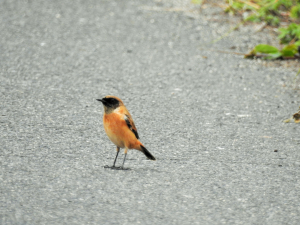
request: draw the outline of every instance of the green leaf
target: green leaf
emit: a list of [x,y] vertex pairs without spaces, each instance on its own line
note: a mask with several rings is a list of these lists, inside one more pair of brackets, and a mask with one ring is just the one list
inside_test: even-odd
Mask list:
[[254,58],[258,53],[265,54],[265,57],[262,59],[273,60],[271,59],[276,59],[282,56],[282,54],[276,47],[269,45],[264,44],[260,44],[256,46],[255,47],[250,53],[245,55],[244,57],[247,58]]
[[281,57],[282,57],[282,53],[281,52],[277,52],[277,53],[268,54],[265,58],[264,56],[264,59],[271,60],[277,59]]
[[280,33],[278,36],[279,39],[283,39],[284,37],[288,35],[289,32],[287,28],[280,28],[278,29]]
[[295,55],[293,51],[288,49],[283,50],[281,52],[283,57],[293,57]]
[[269,54],[278,53],[279,51],[276,47],[269,45],[264,44],[260,44],[258,45],[253,49],[255,53],[260,52],[258,53],[262,53]]
[[281,51],[283,57],[292,57],[296,54],[298,53],[298,47],[294,44],[290,45],[288,45],[284,47]]

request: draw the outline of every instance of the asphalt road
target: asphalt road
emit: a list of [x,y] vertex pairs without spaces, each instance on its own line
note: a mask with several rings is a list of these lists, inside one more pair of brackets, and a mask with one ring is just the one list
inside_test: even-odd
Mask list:
[[[283,68],[267,67],[256,61],[245,60],[239,55],[217,52],[212,50],[229,50],[236,45],[241,49],[254,43],[246,31],[240,30],[213,44],[208,44],[229,27],[219,12],[193,17],[175,7],[169,2],[139,0],[37,1],[0,1],[0,224],[216,224],[300,224],[300,183],[299,179],[300,153],[299,125],[292,123],[286,124],[281,121],[291,116],[300,104],[299,95],[289,84],[295,75]],[[118,96],[122,99],[134,118],[142,142],[158,160],[154,162],[146,159],[144,155],[134,150],[129,151],[125,166],[131,169],[124,171],[104,169],[104,165],[112,165],[115,155],[115,148],[105,135],[102,122],[103,106],[95,100],[109,94]],[[222,21],[214,21],[215,16]]]

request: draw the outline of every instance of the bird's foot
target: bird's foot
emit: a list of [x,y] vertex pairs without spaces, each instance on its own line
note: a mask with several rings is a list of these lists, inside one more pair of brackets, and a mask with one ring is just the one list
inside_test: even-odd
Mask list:
[[114,166],[110,166],[107,165],[103,167],[106,168],[117,170],[131,170],[129,168],[119,167]]
[[106,165],[105,167],[104,165],[104,168],[115,169],[120,169],[122,167],[110,166]]

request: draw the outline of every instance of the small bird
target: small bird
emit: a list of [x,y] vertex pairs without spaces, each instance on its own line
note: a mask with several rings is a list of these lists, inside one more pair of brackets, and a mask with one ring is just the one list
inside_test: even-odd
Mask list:
[[[96,99],[102,103],[104,107],[104,111],[103,122],[105,131],[110,140],[117,146],[117,153],[112,167],[105,167],[108,168],[117,169],[119,168],[124,169],[124,165],[128,149],[135,149],[140,151],[144,153],[147,158],[151,160],[156,160],[154,156],[149,152],[139,140],[139,136],[135,125],[131,115],[130,114],[121,99],[117,97],[113,96],[106,96],[101,99]],[[120,148],[125,148],[125,154],[123,162],[122,167],[114,167],[120,150]]]

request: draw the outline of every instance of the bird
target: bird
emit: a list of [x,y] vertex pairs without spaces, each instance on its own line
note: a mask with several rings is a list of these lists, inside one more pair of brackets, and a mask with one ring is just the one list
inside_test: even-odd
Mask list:
[[[119,169],[124,169],[124,165],[128,150],[129,149],[135,149],[140,151],[145,154],[146,157],[151,160],[157,160],[146,148],[139,140],[139,136],[135,125],[131,115],[120,98],[115,96],[109,95],[101,99],[95,99],[98,101],[102,102],[104,109],[103,121],[104,129],[109,139],[116,145],[117,149],[117,153],[112,167],[106,166],[104,168]],[[125,148],[124,153],[125,153],[122,166],[118,167],[115,166],[120,149],[121,148]]]

